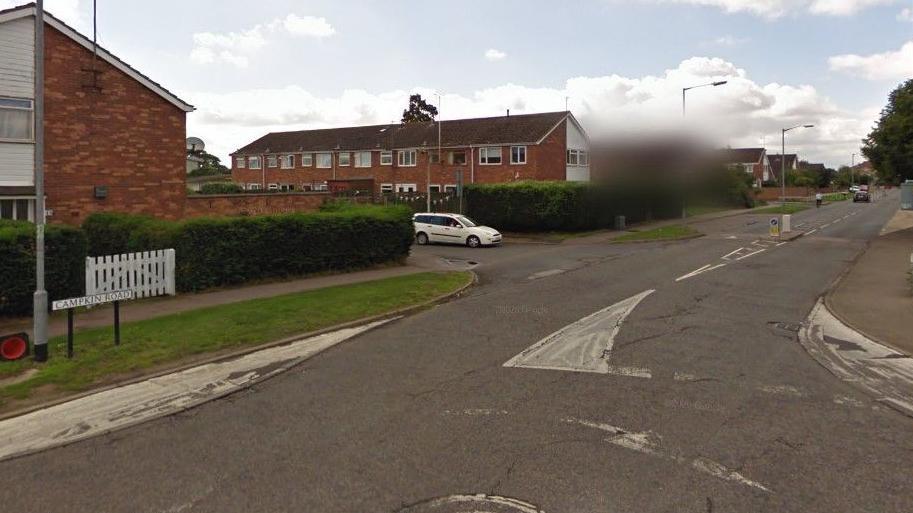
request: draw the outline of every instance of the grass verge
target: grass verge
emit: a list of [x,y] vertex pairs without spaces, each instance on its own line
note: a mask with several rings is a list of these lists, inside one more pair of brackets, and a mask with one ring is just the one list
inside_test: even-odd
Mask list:
[[705,214],[713,213],[728,210],[734,209],[734,207],[705,206],[700,206],[697,205],[693,206],[686,206],[685,211],[686,217],[693,217]]
[[823,195],[823,200],[831,202],[848,200],[852,196],[848,193],[831,193]]
[[434,273],[428,272],[222,305],[140,321],[121,324],[121,346],[113,345],[113,327],[87,329],[76,333],[74,359],[66,359],[66,337],[54,337],[49,342],[50,357],[47,362],[40,364],[28,359],[0,364],[0,379],[31,373],[25,380],[0,386],[0,411],[34,398],[47,399],[78,392],[140,374],[144,371],[177,365],[183,360],[203,354],[254,346],[296,335],[420,304],[464,286],[472,279],[471,274],[463,272]]
[[633,231],[613,239],[613,242],[631,242],[648,241],[671,240],[690,238],[701,236],[700,232],[686,225],[671,225],[643,231]]
[[808,209],[811,205],[804,203],[786,203],[784,211],[783,205],[774,205],[761,209],[753,210],[751,214],[793,214]]

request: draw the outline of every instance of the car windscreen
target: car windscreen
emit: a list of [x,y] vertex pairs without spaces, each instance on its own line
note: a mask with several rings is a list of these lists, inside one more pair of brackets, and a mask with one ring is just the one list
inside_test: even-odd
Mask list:
[[478,225],[475,222],[468,218],[464,216],[456,216],[456,219],[465,227],[473,227]]

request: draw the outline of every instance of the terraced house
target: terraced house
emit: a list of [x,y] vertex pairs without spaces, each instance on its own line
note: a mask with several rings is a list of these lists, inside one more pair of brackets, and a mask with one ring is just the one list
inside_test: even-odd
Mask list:
[[326,190],[329,182],[344,180],[372,180],[375,192],[424,192],[429,185],[432,192],[444,192],[456,188],[458,174],[462,175],[463,183],[488,183],[524,180],[555,180],[588,181],[590,177],[589,140],[583,128],[570,112],[560,112],[514,115],[496,117],[295,131],[270,133],[232,153],[232,180],[249,190]]

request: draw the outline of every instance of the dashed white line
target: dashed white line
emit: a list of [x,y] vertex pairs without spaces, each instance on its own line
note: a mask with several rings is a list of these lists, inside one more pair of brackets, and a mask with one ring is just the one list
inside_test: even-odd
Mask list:
[[820,226],[821,230],[822,229],[827,227],[830,226],[831,223],[827,223]]
[[674,280],[677,282],[696,276],[705,272],[708,272],[724,266],[727,264],[722,263],[714,266],[708,264],[696,270],[686,274],[679,277]]

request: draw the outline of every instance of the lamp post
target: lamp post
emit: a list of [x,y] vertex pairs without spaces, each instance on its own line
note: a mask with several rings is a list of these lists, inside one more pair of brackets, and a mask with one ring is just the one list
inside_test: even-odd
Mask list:
[[40,362],[46,361],[48,357],[47,323],[48,319],[48,295],[45,289],[45,226],[46,220],[44,182],[44,62],[44,12],[42,0],[37,0],[35,10],[35,55],[34,96],[35,132],[34,161],[36,248],[36,289],[33,296],[33,310],[34,360]]
[[854,184],[854,173],[855,159],[856,153],[852,153],[851,156],[850,176],[851,180],[851,186],[855,185]]
[[714,87],[726,84],[729,81],[716,81],[708,83],[692,86],[682,88],[682,117],[685,118],[686,114],[686,92],[691,89],[709,86],[714,86]]
[[787,128],[782,128],[781,131],[781,202],[783,214],[786,210],[785,181],[785,134],[789,131],[798,128],[811,128],[815,126],[812,124],[806,124],[804,125],[798,125]]
[[[686,87],[682,88],[682,114],[683,120],[686,116],[686,93],[688,90],[702,87],[711,86],[715,87],[726,84],[728,81],[724,80],[722,81],[716,81],[698,85]],[[685,219],[687,217],[686,212],[686,208],[684,198],[685,192],[683,187],[682,219]],[[684,176],[683,181],[684,183]]]

